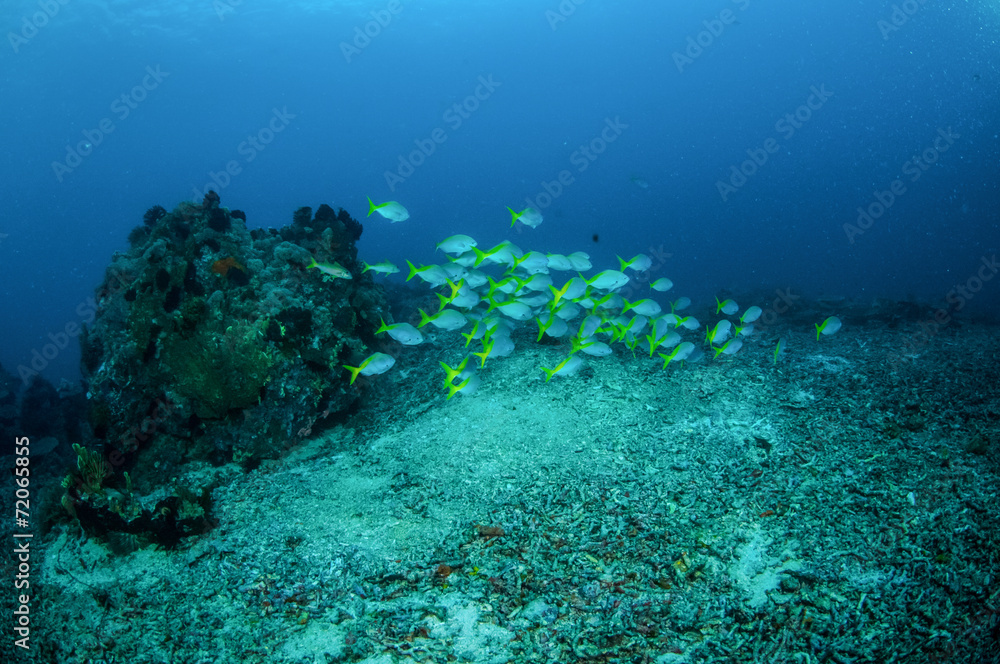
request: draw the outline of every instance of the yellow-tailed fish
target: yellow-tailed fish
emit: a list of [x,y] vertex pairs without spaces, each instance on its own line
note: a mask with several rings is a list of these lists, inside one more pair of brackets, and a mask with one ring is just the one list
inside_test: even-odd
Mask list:
[[511,227],[513,227],[518,220],[525,225],[534,228],[541,224],[543,220],[542,212],[532,207],[528,207],[520,212],[516,212],[512,208],[508,207],[507,208],[511,215]]
[[370,197],[368,199],[370,207],[367,216],[371,216],[372,213],[377,212],[392,223],[402,222],[410,217],[409,213],[404,206],[395,201],[389,201],[379,204],[375,204]]
[[333,278],[352,279],[351,273],[337,262],[332,263],[319,263],[313,257],[307,268],[316,268],[325,275]]
[[347,365],[342,365],[351,372],[350,384],[353,384],[359,374],[365,376],[378,375],[386,372],[394,365],[395,359],[387,354],[376,352],[361,362],[359,366],[355,367]]
[[660,278],[654,281],[649,286],[654,290],[662,292],[669,290],[673,287],[673,283],[670,279],[663,277],[665,278]]
[[416,345],[421,343],[424,339],[422,333],[409,323],[400,323],[388,325],[380,318],[380,327],[376,330],[376,334],[388,333],[390,337],[404,345]]
[[565,359],[558,365],[554,368],[550,369],[545,367],[541,367],[542,371],[546,374],[546,383],[554,376],[570,376],[577,372],[582,364],[582,360],[577,355],[571,355]]
[[429,323],[440,329],[448,331],[459,329],[465,325],[467,321],[466,317],[459,312],[453,309],[445,309],[435,313],[436,314],[429,315],[421,309],[418,310],[421,316],[421,321],[417,327],[422,327]]
[[639,254],[627,261],[618,256],[620,264],[620,271],[624,271],[627,267],[638,272],[643,272],[649,269],[652,264],[651,258],[644,254]]
[[733,315],[739,310],[739,306],[733,299],[728,299],[721,301],[716,297],[717,307],[717,313],[721,312],[726,315]]
[[393,274],[399,272],[399,268],[395,265],[388,261],[384,261],[374,264],[368,264],[367,262],[363,262],[363,272],[371,271],[383,274]]
[[459,255],[469,251],[478,244],[475,240],[468,235],[458,234],[449,237],[436,244],[436,248],[441,250],[446,253]]
[[837,332],[843,326],[841,321],[837,316],[832,316],[824,320],[822,324],[816,324],[815,327],[817,332],[816,337],[819,340],[820,335],[831,335]]

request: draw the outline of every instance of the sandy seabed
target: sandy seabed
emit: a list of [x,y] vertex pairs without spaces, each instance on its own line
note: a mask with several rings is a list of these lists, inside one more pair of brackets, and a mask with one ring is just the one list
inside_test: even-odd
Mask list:
[[611,357],[589,358],[582,373],[545,382],[539,366],[556,366],[566,350],[526,342],[512,357],[487,361],[480,390],[445,401],[437,359],[458,361],[462,349],[434,340],[401,356],[392,372],[358,382],[366,402],[357,413],[255,469],[192,467],[186,480],[216,483],[212,531],[168,552],[149,548],[119,556],[69,522],[55,527],[40,545],[32,650],[3,661],[171,663],[472,662],[837,662],[1000,662],[1000,530],[998,526],[998,471],[1000,467],[1000,336],[994,327],[957,326],[915,348],[918,326],[851,328],[817,341],[809,330],[786,334],[788,353],[775,364],[767,343],[749,344],[737,355],[662,371],[659,361],[617,350]]

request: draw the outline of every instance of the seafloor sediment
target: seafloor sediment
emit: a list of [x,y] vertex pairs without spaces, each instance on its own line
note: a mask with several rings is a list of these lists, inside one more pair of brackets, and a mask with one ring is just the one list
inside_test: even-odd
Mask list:
[[250,472],[231,465],[189,469],[191,484],[216,483],[213,530],[167,551],[147,547],[122,557],[69,523],[52,530],[43,546],[33,656],[44,662],[510,662],[1000,662],[1000,533],[997,510],[1000,408],[996,328],[957,323],[922,345],[911,343],[921,329],[915,324],[854,326],[818,342],[810,329],[784,331],[789,351],[776,365],[764,344],[707,364],[660,369],[660,362],[624,353],[589,360],[585,372],[546,383],[538,368],[564,351],[532,344],[508,358],[487,361],[480,391],[446,401],[436,360],[458,351],[447,332],[401,354],[393,371],[357,383],[366,396],[361,412]]

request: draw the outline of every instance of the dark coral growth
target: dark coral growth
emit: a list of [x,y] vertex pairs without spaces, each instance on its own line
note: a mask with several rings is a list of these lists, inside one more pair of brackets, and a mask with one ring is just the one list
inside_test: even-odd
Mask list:
[[163,308],[165,312],[170,313],[177,310],[180,305],[182,293],[182,290],[178,287],[174,287],[168,291],[164,299]]
[[[185,268],[184,289],[188,294],[195,296],[201,296],[205,294],[205,288],[198,279],[198,273],[195,262],[188,262]],[[222,248],[217,246],[216,251]]]
[[230,230],[231,226],[230,216],[225,211],[218,208],[212,208],[209,213],[208,226],[212,229],[220,233],[224,233]]
[[328,226],[337,219],[336,214],[331,207],[326,204],[321,204],[317,210],[315,215],[314,222],[326,226]]
[[248,286],[250,283],[250,278],[246,271],[242,269],[236,269],[234,270],[229,270],[226,275],[227,281],[230,285],[237,286]]
[[150,227],[155,226],[158,221],[167,214],[166,209],[158,205],[155,205],[147,210],[144,215],[143,220],[144,224]]
[[155,276],[155,281],[157,289],[164,292],[168,287],[170,283],[170,273],[166,270],[160,267]]
[[300,307],[291,307],[278,313],[268,327],[266,335],[269,340],[280,343],[291,343],[304,346],[313,333],[312,313],[308,310]]
[[309,225],[312,218],[312,209],[309,207],[301,207],[293,213],[293,224],[304,227]]
[[127,239],[130,245],[134,246],[143,243],[148,239],[150,231],[149,226],[135,226],[129,234]]
[[[98,316],[84,335],[84,374],[91,397],[93,439],[87,445],[123,459],[110,481],[120,482],[126,469],[137,486],[149,492],[183,462],[202,460],[220,464],[233,459],[251,466],[280,452],[302,435],[303,426],[324,411],[333,413],[350,408],[357,392],[348,389],[342,365],[346,357],[370,353],[380,317],[390,318],[382,289],[360,270],[355,243],[362,226],[344,212],[322,205],[313,218],[308,207],[297,211],[292,225],[276,230],[248,232],[242,218],[222,207],[212,191],[201,204],[183,203],[149,227],[148,237],[127,252],[116,255],[99,290]],[[304,269],[312,259],[344,265],[355,278],[328,280],[317,270]],[[149,407],[166,399],[171,405],[149,424]],[[144,422],[151,431],[136,436],[135,428]]]
[[360,239],[363,231],[363,227],[361,223],[354,219],[341,207],[338,214],[338,219],[345,227],[354,239],[356,241]]
[[219,194],[213,190],[211,190],[203,197],[202,208],[208,210],[218,207],[221,201]]

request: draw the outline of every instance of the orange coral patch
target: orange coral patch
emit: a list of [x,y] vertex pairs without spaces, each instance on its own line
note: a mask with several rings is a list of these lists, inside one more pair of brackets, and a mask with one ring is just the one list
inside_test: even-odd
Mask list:
[[211,270],[212,272],[221,276],[226,276],[231,268],[236,268],[245,272],[245,268],[233,257],[231,256],[226,258],[215,261],[212,265]]

